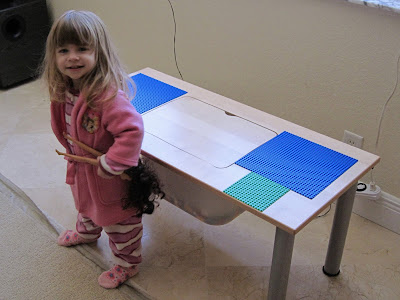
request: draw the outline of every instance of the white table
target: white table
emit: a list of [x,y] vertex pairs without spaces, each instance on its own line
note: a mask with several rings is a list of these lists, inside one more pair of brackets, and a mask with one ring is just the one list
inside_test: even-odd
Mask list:
[[[131,74],[141,73],[187,92],[186,94],[142,114],[146,131],[141,153],[151,161],[164,186],[167,200],[206,223],[216,225],[224,224],[232,220],[245,210],[276,226],[276,230],[268,296],[270,300],[285,299],[293,249],[295,235],[333,202],[337,200],[336,209],[327,254],[323,271],[328,276],[338,276],[358,180],[379,162],[379,157],[364,151],[248,106],[152,69],[147,68]],[[355,164],[314,198],[310,199],[294,192],[290,191],[264,211],[260,211],[224,193],[225,189],[250,172],[233,163],[256,147],[285,131],[359,160]]]

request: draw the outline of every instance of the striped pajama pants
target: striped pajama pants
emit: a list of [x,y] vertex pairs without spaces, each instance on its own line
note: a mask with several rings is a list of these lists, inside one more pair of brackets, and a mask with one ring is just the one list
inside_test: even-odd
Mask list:
[[76,230],[81,237],[87,239],[94,239],[99,238],[103,229],[107,234],[109,238],[109,244],[115,259],[116,264],[125,267],[130,267],[138,264],[142,261],[141,252],[141,240],[143,233],[143,228],[141,220],[141,217],[134,216],[114,225],[101,227],[97,225],[90,219],[79,213],[76,225]]

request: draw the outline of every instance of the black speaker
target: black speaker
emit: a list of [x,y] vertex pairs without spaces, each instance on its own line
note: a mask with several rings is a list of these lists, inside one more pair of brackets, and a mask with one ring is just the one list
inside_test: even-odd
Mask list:
[[46,39],[51,25],[46,3],[46,0],[0,0],[0,87],[8,87],[28,79],[36,76],[38,67],[43,57]]

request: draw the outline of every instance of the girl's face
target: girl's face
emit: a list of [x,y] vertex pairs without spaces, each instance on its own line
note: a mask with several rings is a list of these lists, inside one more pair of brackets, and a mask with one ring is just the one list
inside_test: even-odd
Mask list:
[[94,49],[87,46],[83,46],[72,44],[68,44],[61,47],[56,48],[56,64],[59,71],[64,75],[68,77],[72,80],[74,88],[78,88],[80,81],[83,77],[85,75],[92,71],[96,64],[95,53]]

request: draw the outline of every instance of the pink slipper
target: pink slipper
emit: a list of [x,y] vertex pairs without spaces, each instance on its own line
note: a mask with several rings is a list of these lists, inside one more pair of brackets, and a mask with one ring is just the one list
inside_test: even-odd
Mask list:
[[108,289],[115,288],[122,284],[124,282],[138,273],[138,266],[128,267],[124,267],[117,265],[114,266],[114,267],[109,270],[104,272],[100,275],[98,279],[98,283],[103,287]]
[[95,242],[97,239],[90,239],[90,240],[82,238],[77,232],[70,230],[66,230],[60,234],[57,241],[58,245],[67,247],[80,244],[87,243]]

